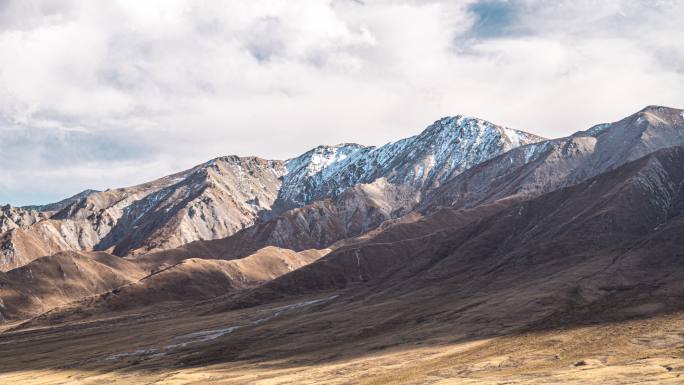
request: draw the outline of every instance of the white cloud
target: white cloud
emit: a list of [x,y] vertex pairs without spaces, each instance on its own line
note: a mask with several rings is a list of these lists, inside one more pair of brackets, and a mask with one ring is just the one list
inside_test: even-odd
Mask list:
[[86,188],[105,188],[136,183],[179,170],[217,155],[234,154],[281,158],[291,157],[317,144],[351,141],[375,145],[413,134],[441,116],[463,113],[548,136],[564,135],[602,121],[617,119],[651,103],[684,107],[684,5],[679,1],[471,1],[145,1],[88,2],[23,0],[0,3],[0,200],[20,204],[53,200]]

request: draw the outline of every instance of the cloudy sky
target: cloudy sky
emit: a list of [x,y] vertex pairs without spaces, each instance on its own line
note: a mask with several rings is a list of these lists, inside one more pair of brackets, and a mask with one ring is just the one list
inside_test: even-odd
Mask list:
[[550,137],[562,136],[601,122],[616,120],[652,103],[684,108],[684,1],[593,0],[551,1],[517,0],[409,1],[355,0],[130,1],[0,0],[0,203],[25,204],[57,200],[87,188],[103,189],[134,184],[178,171],[222,154],[254,155],[279,159],[290,158],[316,145],[352,142],[377,145],[416,133],[441,116],[460,114],[477,116],[499,124]]

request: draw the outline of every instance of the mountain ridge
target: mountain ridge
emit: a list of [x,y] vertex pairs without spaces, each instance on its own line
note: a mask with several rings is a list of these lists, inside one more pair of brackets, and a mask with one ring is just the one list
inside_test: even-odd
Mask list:
[[441,206],[471,206],[512,196],[531,197],[577,183],[663,148],[684,144],[684,110],[657,106],[649,106],[636,113],[615,122],[598,125],[563,138],[553,139],[518,147],[480,164],[453,178],[445,185],[435,190],[430,198],[420,205],[419,210],[431,210]]

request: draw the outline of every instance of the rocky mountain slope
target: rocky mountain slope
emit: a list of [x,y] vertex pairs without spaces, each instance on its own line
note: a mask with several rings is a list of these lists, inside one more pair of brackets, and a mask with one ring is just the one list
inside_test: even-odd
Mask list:
[[19,228],[25,228],[41,220],[48,218],[48,215],[42,213],[34,210],[15,207],[8,205],[0,206],[0,233]]
[[565,138],[554,139],[520,147],[480,164],[464,173],[453,178],[432,193],[430,197],[422,202],[421,209],[428,210],[443,206],[471,207],[481,203],[507,198],[527,199],[563,187],[572,185],[663,148],[684,144],[684,112],[678,109],[656,106],[650,106],[617,122],[598,125]]
[[28,210],[33,210],[43,212],[48,214],[50,213],[54,213],[63,209],[66,207],[79,202],[91,194],[97,193],[100,191],[88,189],[81,192],[70,197],[57,202],[41,205],[24,206],[21,208]]
[[[315,218],[303,219],[309,222],[328,221],[328,231],[311,234],[311,241],[304,241],[295,248],[325,247],[326,243],[363,232],[412,209],[425,194],[466,169],[518,146],[539,141],[539,137],[472,118],[457,116],[439,120],[418,135],[376,148],[350,144],[318,147],[296,158],[285,161],[271,161],[253,157],[221,157],[183,172],[141,185],[104,191],[87,191],[56,204],[19,209],[26,214],[4,214],[7,230],[0,234],[0,269],[6,270],[22,265],[40,256],[63,250],[107,250],[119,256],[173,248],[192,241],[224,238],[265,219],[273,218],[290,209],[296,209],[312,203],[323,206]],[[286,247],[295,240],[291,237],[286,241],[275,241],[270,244]],[[285,214],[304,218],[304,212],[315,213],[316,209],[308,208],[302,212]],[[30,217],[18,224],[12,219],[22,215]],[[281,227],[279,233],[297,231],[296,227],[285,229]],[[333,201],[315,203],[326,198]],[[342,232],[338,231],[339,226],[347,228]],[[334,213],[330,219],[325,211]],[[350,219],[352,224],[341,225]]]
[[198,239],[209,239],[225,237],[254,222],[261,211],[268,209],[276,197],[283,169],[282,162],[264,160],[257,158],[224,157],[213,160],[189,170],[141,185],[92,193],[54,213],[49,218],[26,228],[21,228],[0,234],[2,240],[3,270],[19,266],[37,257],[61,250],[108,250],[118,255],[123,255],[135,249],[161,249],[173,247]]

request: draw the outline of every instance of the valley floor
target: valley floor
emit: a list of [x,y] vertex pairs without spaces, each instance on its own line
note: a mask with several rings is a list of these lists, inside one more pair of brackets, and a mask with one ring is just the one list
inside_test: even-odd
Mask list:
[[[637,383],[684,384],[684,312],[617,323],[523,333],[472,340],[454,340],[447,332],[437,333],[433,339],[405,342],[389,338],[371,343],[363,339],[339,345],[301,339],[301,330],[285,331],[297,318],[297,314],[314,310],[333,297],[319,297],[298,302],[199,316],[196,309],[118,315],[114,318],[69,323],[61,326],[37,327],[0,333],[0,384],[46,384],[382,384],[632,384]],[[338,333],[338,326],[333,325],[329,331],[319,330],[312,333]],[[269,343],[271,336],[277,336],[277,343]]]

